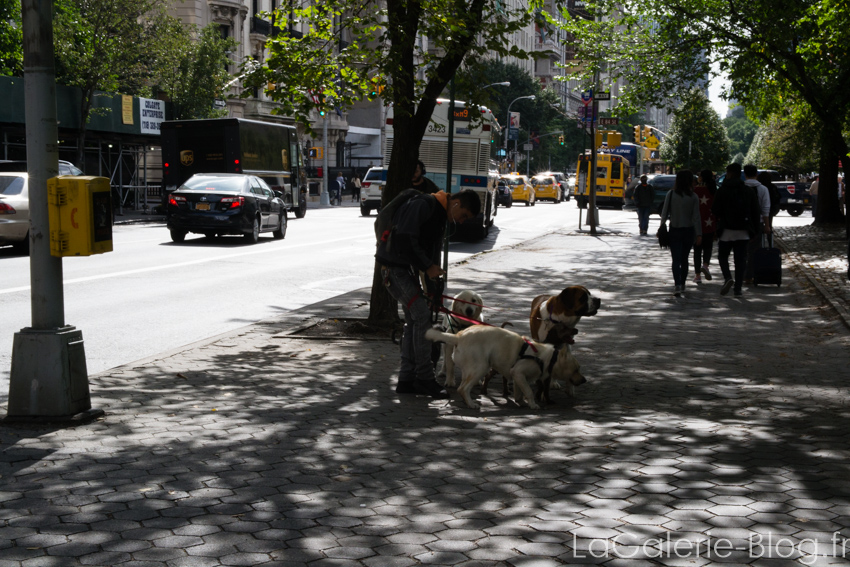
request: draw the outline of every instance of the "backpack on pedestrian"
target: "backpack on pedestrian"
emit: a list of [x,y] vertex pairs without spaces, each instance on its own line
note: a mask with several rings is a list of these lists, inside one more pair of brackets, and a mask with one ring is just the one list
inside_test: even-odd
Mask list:
[[381,208],[377,215],[375,222],[376,245],[379,246],[382,242],[386,242],[388,251],[390,246],[390,237],[395,224],[393,222],[395,214],[399,208],[413,198],[419,196],[425,196],[425,194],[418,190],[413,188],[409,188],[402,191],[388,203]]
[[779,191],[777,187],[774,184],[770,183],[766,185],[768,190],[770,198],[770,211],[769,213],[770,217],[774,217],[779,213],[780,209],[780,203],[781,199]]
[[723,205],[720,216],[720,221],[723,229],[738,230],[747,230],[751,237],[755,234],[758,220],[751,218],[752,206],[752,201],[754,197],[754,190],[748,187],[739,181],[733,180],[723,184],[726,185],[722,201]]

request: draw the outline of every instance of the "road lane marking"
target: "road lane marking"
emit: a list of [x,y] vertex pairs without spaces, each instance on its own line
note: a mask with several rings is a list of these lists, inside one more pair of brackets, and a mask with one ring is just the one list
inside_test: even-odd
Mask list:
[[[330,240],[320,241],[313,241],[308,243],[291,245],[291,246],[269,248],[263,247],[263,249],[219,256],[185,262],[162,265],[84,277],[64,280],[63,285],[79,283],[138,274],[168,269],[185,267],[223,260],[272,252],[277,252],[326,244],[331,244],[351,241],[350,237]],[[0,289],[0,295],[30,290],[30,285],[12,288]]]

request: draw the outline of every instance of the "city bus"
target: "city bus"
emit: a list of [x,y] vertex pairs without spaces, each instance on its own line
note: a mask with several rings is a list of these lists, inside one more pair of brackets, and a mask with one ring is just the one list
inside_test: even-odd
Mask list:
[[[495,196],[498,176],[490,173],[491,137],[497,134],[499,126],[492,112],[486,106],[468,107],[465,102],[455,100],[454,113],[454,135],[453,140],[451,194],[464,189],[473,189],[481,199],[482,212],[475,219],[471,219],[458,228],[456,236],[472,240],[485,239],[497,213]],[[419,149],[419,158],[425,165],[427,178],[431,179],[442,191],[447,189],[446,171],[448,152],[448,112],[451,101],[439,98]],[[393,120],[393,106],[387,109],[385,134],[384,163],[389,164],[394,139]]]
[[[621,209],[624,202],[625,181],[628,175],[630,166],[629,161],[622,156],[598,153],[597,158],[596,185],[596,203],[598,207],[609,207]],[[579,155],[577,169],[575,193],[577,202],[580,208],[586,208],[589,201],[589,193],[590,185],[588,175],[592,160],[591,154]]]

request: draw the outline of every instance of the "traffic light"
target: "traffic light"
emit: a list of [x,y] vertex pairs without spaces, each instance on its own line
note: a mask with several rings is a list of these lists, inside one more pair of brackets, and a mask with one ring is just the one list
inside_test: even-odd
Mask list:
[[652,130],[650,126],[644,126],[643,129],[643,140],[641,141],[646,141],[652,134]]
[[634,141],[636,144],[640,144],[642,140],[641,139],[641,126],[638,125],[633,127],[634,135]]
[[622,134],[619,132],[609,132],[607,136],[607,144],[609,148],[614,148],[620,146],[622,141]]
[[595,134],[595,148],[598,148],[602,146],[602,140],[603,136],[601,131],[597,131]]
[[565,143],[565,138],[562,134],[560,137],[559,135],[559,144],[563,146]]
[[311,147],[308,151],[308,157],[311,159],[323,159],[323,152],[324,148],[320,147]]

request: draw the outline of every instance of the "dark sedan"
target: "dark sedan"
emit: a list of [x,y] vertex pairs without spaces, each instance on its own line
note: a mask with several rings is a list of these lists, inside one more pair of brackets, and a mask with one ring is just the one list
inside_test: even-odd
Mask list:
[[507,208],[512,207],[513,198],[512,197],[512,189],[505,180],[499,179],[496,189],[496,201],[498,206],[503,206]]
[[281,195],[274,193],[263,180],[253,175],[237,174],[196,174],[170,195],[167,207],[167,223],[173,242],[182,242],[188,232],[202,234],[209,238],[224,235],[242,235],[251,243],[256,243],[261,232],[272,232],[275,239],[284,239],[287,227],[286,210]]

